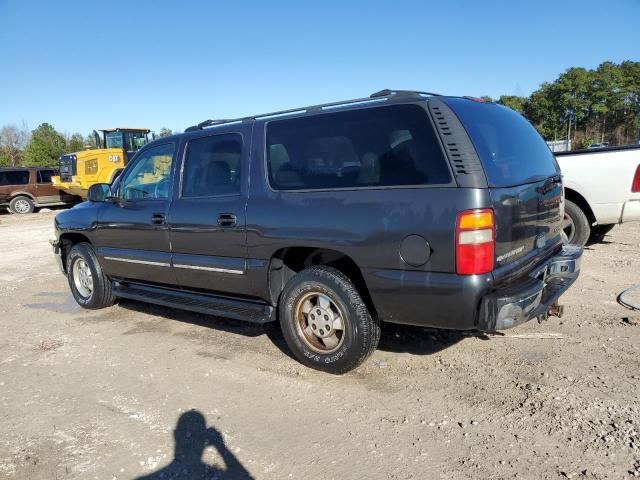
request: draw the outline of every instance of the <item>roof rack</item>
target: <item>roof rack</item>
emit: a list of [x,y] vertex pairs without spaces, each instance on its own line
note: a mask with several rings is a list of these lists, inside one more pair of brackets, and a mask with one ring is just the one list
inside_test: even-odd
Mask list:
[[273,112],[245,117],[241,117],[233,119],[228,119],[206,120],[196,125],[188,127],[185,132],[197,131],[208,127],[239,122],[245,122],[263,118],[273,117],[297,113],[304,113],[315,112],[336,107],[361,103],[367,103],[378,102],[393,96],[439,96],[439,94],[429,92],[405,90],[395,90],[385,89],[374,93],[367,97],[321,104]]

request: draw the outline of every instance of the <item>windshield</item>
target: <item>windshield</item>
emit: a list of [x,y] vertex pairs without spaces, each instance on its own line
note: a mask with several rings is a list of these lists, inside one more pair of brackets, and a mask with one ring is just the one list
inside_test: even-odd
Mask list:
[[106,148],[123,148],[129,152],[135,152],[147,143],[147,134],[144,132],[127,132],[116,131],[112,132],[106,132],[105,137],[105,144]]
[[461,120],[474,145],[484,167],[489,185],[495,187],[505,187],[529,183],[557,175],[560,172],[554,157],[546,143],[531,124],[520,114],[503,106],[492,103],[482,103],[462,98],[448,98],[447,103]]

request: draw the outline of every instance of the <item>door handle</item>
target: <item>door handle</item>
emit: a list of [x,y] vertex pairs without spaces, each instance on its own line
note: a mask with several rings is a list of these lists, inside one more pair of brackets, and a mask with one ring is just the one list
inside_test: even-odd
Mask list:
[[237,223],[237,219],[235,214],[225,213],[219,215],[218,220],[218,225],[222,227],[232,227],[236,226]]
[[153,214],[151,218],[151,223],[155,225],[161,225],[165,223],[165,215],[163,214]]

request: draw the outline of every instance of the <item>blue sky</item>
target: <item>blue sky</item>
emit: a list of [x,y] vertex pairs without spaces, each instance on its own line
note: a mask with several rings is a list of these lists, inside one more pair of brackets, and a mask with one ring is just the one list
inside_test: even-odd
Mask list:
[[448,94],[473,95],[528,94],[572,65],[593,68],[603,61],[640,60],[640,0],[433,1],[248,1],[64,1],[0,0],[0,125],[25,122],[32,129],[45,120],[62,132],[87,134],[94,128],[117,126],[144,126],[156,130],[163,126],[180,130],[203,119],[233,117],[322,102],[364,96],[383,88],[418,89]]

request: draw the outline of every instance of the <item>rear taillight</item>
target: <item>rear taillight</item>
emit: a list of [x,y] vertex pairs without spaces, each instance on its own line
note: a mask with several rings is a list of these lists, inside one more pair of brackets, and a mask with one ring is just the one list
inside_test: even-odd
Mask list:
[[456,274],[465,275],[484,274],[492,271],[494,266],[494,246],[495,242],[494,233],[495,222],[493,210],[489,209],[466,210],[458,214],[456,228]]
[[638,165],[633,179],[631,191],[634,193],[640,193],[640,165]]

